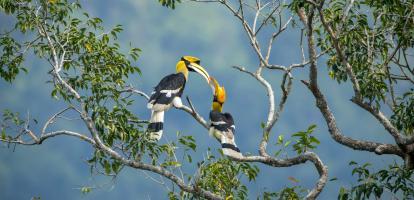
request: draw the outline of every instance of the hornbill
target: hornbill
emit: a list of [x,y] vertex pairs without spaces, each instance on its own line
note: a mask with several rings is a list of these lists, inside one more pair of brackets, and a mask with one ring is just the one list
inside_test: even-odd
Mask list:
[[235,142],[234,133],[235,135],[235,128],[234,121],[230,113],[222,113],[222,107],[226,100],[226,95],[225,88],[220,86],[218,82],[212,77],[211,78],[210,84],[213,91],[213,98],[212,109],[209,116],[211,122],[209,131],[209,135],[215,137],[221,144],[224,155],[234,157],[242,157],[240,151]]
[[210,79],[207,72],[200,64],[200,59],[192,56],[183,56],[180,60],[176,65],[176,73],[165,76],[158,84],[154,89],[148,102],[147,107],[152,111],[148,126],[147,131],[151,140],[158,141],[161,137],[163,132],[164,112],[173,106],[178,107],[182,106],[181,96],[183,92],[188,76],[189,71],[193,71],[199,73],[207,80],[208,84]]

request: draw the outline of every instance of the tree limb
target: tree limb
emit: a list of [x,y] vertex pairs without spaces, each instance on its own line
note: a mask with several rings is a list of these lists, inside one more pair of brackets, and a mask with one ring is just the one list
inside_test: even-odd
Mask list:
[[35,136],[32,131],[28,130],[31,134],[31,136],[34,141],[30,142],[30,141],[27,142],[20,139],[4,139],[0,138],[0,141],[7,143],[11,143],[23,145],[38,145],[42,144],[42,142],[50,138],[57,136],[63,135],[75,137],[87,142],[93,145],[94,146],[95,145],[95,141],[92,139],[82,134],[76,132],[65,130],[54,131],[52,132],[42,134],[40,137]]
[[[317,72],[316,51],[315,46],[313,40],[313,26],[312,21],[313,17],[311,16],[313,12],[311,12],[310,16],[307,16],[303,9],[298,10],[298,14],[303,24],[307,27],[308,37],[308,44],[309,58],[311,63],[309,75],[310,82],[302,81],[308,88],[312,93],[316,100],[316,105],[319,109],[323,116],[327,124],[329,133],[330,133],[332,138],[339,143],[356,150],[361,150],[373,152],[377,154],[393,154],[401,156],[404,154],[398,146],[394,145],[378,143],[352,139],[341,134],[341,132],[337,126],[335,118],[330,109],[324,96],[319,89],[317,81]],[[319,12],[321,12],[319,9],[318,7]]]

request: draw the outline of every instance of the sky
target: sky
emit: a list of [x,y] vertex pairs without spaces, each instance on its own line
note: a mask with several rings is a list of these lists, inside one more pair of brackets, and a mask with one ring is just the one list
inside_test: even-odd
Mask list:
[[[103,0],[99,1],[81,1],[84,8],[90,15],[102,18],[107,29],[122,23],[124,30],[119,36],[120,44],[126,47],[131,43],[142,50],[137,64],[144,75],[127,80],[135,87],[149,94],[162,77],[174,72],[176,63],[182,55],[191,55],[199,57],[203,66],[226,87],[228,98],[223,110],[232,113],[236,126],[236,142],[243,153],[256,154],[261,137],[260,123],[266,121],[268,105],[265,89],[253,78],[235,70],[230,66],[242,66],[250,70],[255,70],[258,62],[239,21],[223,7],[218,4],[209,4],[188,2],[178,5],[175,10],[167,9],[154,0],[122,0],[116,1]],[[160,178],[154,174],[131,169],[124,169],[115,180],[95,173],[91,173],[86,161],[93,154],[93,149],[86,144],[72,138],[61,137],[51,139],[38,146],[22,146],[10,147],[0,143],[0,199],[28,199],[35,197],[50,199],[166,199],[165,188],[150,180],[148,176]],[[401,159],[391,156],[378,156],[372,153],[355,151],[335,142],[330,136],[322,116],[315,106],[314,98],[299,80],[307,79],[308,67],[293,72],[293,90],[279,121],[275,125],[271,134],[268,151],[271,155],[276,151],[277,136],[282,134],[288,139],[292,133],[304,130],[311,124],[317,125],[314,135],[322,142],[315,151],[329,168],[329,178],[338,178],[338,180],[328,182],[319,199],[331,199],[336,197],[341,186],[348,187],[355,183],[356,178],[351,176],[352,168],[347,165],[351,160],[361,163],[370,162],[378,169]],[[28,74],[20,74],[12,84],[0,80],[0,110],[8,109],[33,116],[42,124],[55,112],[63,108],[65,104],[50,98],[51,86],[47,84],[49,65],[40,59],[28,59],[25,63],[29,70]],[[352,87],[348,84],[339,84],[329,78],[326,64],[323,59],[319,61],[320,86],[326,97],[343,134],[358,139],[368,139],[380,142],[389,142],[393,140],[374,118],[349,101],[352,97]],[[312,188],[318,177],[315,169],[311,163],[286,168],[274,168],[258,164],[261,172],[256,181],[248,184],[250,198],[255,198],[264,191],[277,191],[286,186],[300,185],[306,188]],[[200,161],[209,147],[215,150],[220,147],[216,140],[208,136],[208,132],[189,115],[179,110],[171,109],[165,115],[164,137],[172,141],[177,130],[187,135],[193,135],[197,141],[198,151],[193,155]],[[271,63],[287,65],[300,62],[299,35],[297,29],[290,28],[275,41],[271,58]],[[204,118],[208,117],[211,101],[210,90],[201,76],[191,74],[183,96],[190,96],[197,109]],[[280,71],[266,71],[264,76],[271,82],[276,94],[276,104],[280,99],[280,82],[283,75]],[[150,114],[145,99],[137,97],[133,108],[135,113],[143,119],[149,118]],[[54,128],[72,128],[76,130],[85,130],[80,121],[75,120],[63,123],[57,123]],[[11,22],[6,16],[0,14],[0,30],[4,31]],[[95,189],[90,193],[85,195],[78,189],[84,186],[91,186]],[[293,183],[288,177],[294,177],[300,183]],[[294,155],[292,147],[288,147],[289,155]],[[189,168],[189,173],[194,173],[194,169]]]

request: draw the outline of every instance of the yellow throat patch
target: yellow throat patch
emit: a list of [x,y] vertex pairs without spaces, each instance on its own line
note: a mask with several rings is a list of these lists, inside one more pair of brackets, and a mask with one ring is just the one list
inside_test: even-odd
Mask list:
[[188,70],[186,66],[184,61],[179,61],[176,66],[176,72],[178,73],[182,73],[184,74],[186,81],[188,78]]

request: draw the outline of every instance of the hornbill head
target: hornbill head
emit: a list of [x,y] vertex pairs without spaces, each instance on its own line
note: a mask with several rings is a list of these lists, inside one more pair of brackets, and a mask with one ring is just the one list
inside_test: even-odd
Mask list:
[[178,69],[184,67],[189,71],[196,72],[203,76],[209,84],[210,82],[210,77],[208,73],[200,64],[200,59],[196,57],[190,56],[183,56],[177,65],[177,71],[184,70],[182,69]]
[[222,111],[222,107],[226,100],[226,94],[224,86],[220,86],[218,82],[214,77],[210,77],[210,85],[212,89],[213,93],[213,102],[212,109],[220,112]]

